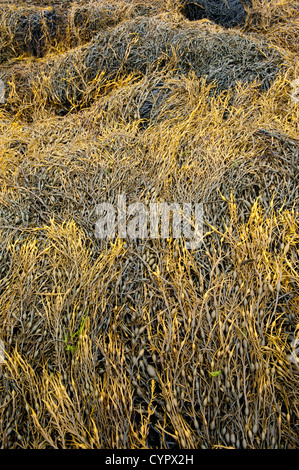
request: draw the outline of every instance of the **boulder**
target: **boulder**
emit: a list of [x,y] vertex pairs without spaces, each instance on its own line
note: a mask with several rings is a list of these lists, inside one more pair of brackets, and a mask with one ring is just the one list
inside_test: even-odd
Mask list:
[[181,10],[182,14],[188,19],[192,21],[200,20],[206,18],[224,27],[228,28],[245,24],[246,12],[241,0],[183,0]]

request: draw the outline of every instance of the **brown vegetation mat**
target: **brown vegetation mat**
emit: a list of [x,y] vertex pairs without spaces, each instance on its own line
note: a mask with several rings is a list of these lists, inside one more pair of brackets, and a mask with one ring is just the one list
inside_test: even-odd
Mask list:
[[20,5],[0,3],[0,64],[22,54],[41,57],[56,50],[63,50],[83,44],[91,40],[99,31],[104,30],[125,20],[129,20],[135,17],[153,15],[161,11],[161,2],[153,2],[149,3],[112,1],[106,2],[95,2],[83,4],[73,3],[72,4],[62,3],[55,4],[48,1],[49,5],[41,3],[34,5],[30,2]]
[[[83,46],[72,49],[59,57],[51,55],[37,66],[36,61],[30,62],[25,66],[18,64],[8,68],[8,72],[3,71],[1,76],[10,86],[10,98],[7,103],[15,107],[16,99],[15,88],[23,103],[36,102],[33,98],[33,91],[38,90],[41,97],[38,101],[53,104],[61,110],[67,110],[88,105],[110,87],[117,78],[127,76],[132,73],[145,75],[166,68],[188,75],[192,71],[199,78],[204,77],[208,84],[213,83],[212,94],[233,88],[239,83],[248,83],[256,81],[257,85],[261,91],[267,90],[278,73],[284,69],[286,65],[294,63],[294,59],[270,46],[266,41],[248,38],[240,33],[227,31],[209,22],[192,24],[180,16],[163,15],[127,21],[116,27],[100,33],[94,40]],[[20,68],[23,78],[16,80],[16,75]]]
[[59,18],[53,10],[49,9],[45,9],[34,7],[17,8],[11,7],[0,7],[0,64],[12,58],[20,55],[26,53],[39,57],[44,55],[45,50],[52,42],[59,30],[58,23]]
[[299,7],[298,2],[290,0],[291,1],[277,0],[273,1],[263,0],[253,0],[252,5],[247,18],[247,23],[244,29],[247,34],[252,32],[265,36],[275,45],[286,49],[298,55],[299,49]]
[[[292,85],[299,74],[292,47],[279,50],[266,45],[264,34],[228,32],[209,23],[169,25],[168,16],[124,22],[90,42],[58,57],[54,53],[38,60],[29,57],[7,63],[1,72],[9,86],[6,102],[0,109],[0,339],[4,342],[5,362],[0,365],[0,448],[178,448],[244,448],[255,449],[298,448],[299,367],[296,347],[299,329],[299,275],[298,192],[299,110]],[[197,249],[187,250],[184,239],[99,240],[95,237],[96,205],[105,201],[116,204],[119,194],[126,194],[128,202],[203,202],[204,212],[204,241]],[[249,80],[247,69],[238,62],[240,80],[231,87],[235,77],[226,78],[217,67],[207,73],[185,72],[182,53],[170,62],[171,67],[152,70],[146,66],[162,55],[147,38],[150,23],[162,37],[166,31],[174,45],[194,43],[199,34],[211,40],[213,56],[218,58],[216,44],[236,59],[240,43],[252,52],[242,57],[259,80]],[[127,50],[126,34],[143,26],[144,62],[137,42]],[[74,100],[76,88],[82,93],[69,114],[62,99],[49,99],[54,90]],[[57,79],[68,75],[57,64],[68,63],[70,70],[85,70],[83,75],[74,73],[74,88]],[[84,89],[78,87],[78,77],[93,72],[99,75],[86,81]],[[111,43],[119,55],[113,59],[99,47]],[[221,86],[216,95],[209,79],[213,75]],[[198,66],[198,42],[192,53],[193,65]],[[124,48],[127,71],[118,64]],[[281,56],[285,65],[278,74]],[[105,60],[106,76],[101,74]],[[268,85],[260,88],[264,78]]]
[[261,82],[262,89],[267,89],[272,78],[276,75],[283,60],[280,54],[263,41],[254,42],[234,31],[228,32],[208,22],[200,23],[190,23],[182,18],[165,14],[151,18],[141,18],[131,22],[126,22],[107,33],[101,33],[95,38],[87,49],[86,64],[88,71],[88,77],[92,79],[100,72],[105,71],[110,74],[119,73],[123,70],[127,72],[136,71],[147,72],[149,67],[160,63],[164,64],[172,60],[177,68],[185,72],[194,71],[197,76],[206,76],[209,83],[215,80],[220,90],[234,87],[237,81],[247,82],[256,79]]

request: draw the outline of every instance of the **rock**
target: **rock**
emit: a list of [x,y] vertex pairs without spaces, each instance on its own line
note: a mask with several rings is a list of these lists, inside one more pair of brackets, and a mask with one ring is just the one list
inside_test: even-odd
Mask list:
[[163,88],[164,83],[159,83],[154,89],[150,90],[145,100],[140,107],[139,111],[140,119],[142,119],[148,121],[150,120],[152,116],[153,108],[159,108],[159,106],[166,97],[170,90]]
[[192,21],[200,20],[206,18],[224,27],[228,28],[244,24],[246,19],[246,12],[241,0],[183,0],[182,4],[183,4],[181,11],[186,18]]

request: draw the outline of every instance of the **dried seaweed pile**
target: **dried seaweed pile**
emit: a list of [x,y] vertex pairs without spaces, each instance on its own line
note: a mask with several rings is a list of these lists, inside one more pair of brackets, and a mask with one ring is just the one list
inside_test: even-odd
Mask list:
[[175,68],[187,75],[193,70],[198,78],[204,77],[208,83],[215,83],[217,92],[235,87],[237,82],[248,83],[256,80],[263,91],[269,88],[272,81],[283,66],[284,56],[264,42],[251,40],[240,34],[226,32],[210,25],[191,25],[181,19],[177,20],[167,14],[157,17],[136,19],[135,21],[125,22],[110,31],[101,33],[88,45],[66,54],[55,65],[51,71],[48,85],[48,99],[65,107],[76,106],[88,103],[92,90],[107,86],[107,81],[114,81],[116,77],[133,73],[149,74],[153,69],[160,69],[166,66]]
[[211,25],[192,25],[180,19],[176,21],[166,15],[159,17],[139,19],[130,23],[126,22],[107,34],[99,34],[87,49],[86,64],[91,80],[99,71],[106,70],[110,73],[120,72],[122,67],[127,72],[136,71],[146,72],[150,66],[160,61],[164,64],[169,60],[173,59],[178,68],[186,72],[193,70],[198,77],[205,76],[208,82],[215,80],[220,90],[234,87],[237,81],[247,82],[256,79],[262,82],[262,89],[267,89],[272,78],[276,75],[283,60],[279,53],[269,47],[267,43],[251,41],[240,34],[222,31]]
[[110,2],[89,2],[82,5],[75,3],[71,5],[66,3],[55,4],[50,2],[42,7],[41,2],[36,6],[29,5],[16,7],[10,4],[0,4],[0,38],[1,42],[0,53],[0,64],[22,54],[37,57],[42,57],[56,48],[65,49],[83,44],[91,40],[99,31],[104,30],[119,23],[125,19],[129,19],[133,17],[154,14],[158,12],[161,6],[154,2],[142,4],[126,3],[118,1]]
[[[0,336],[4,346],[4,363],[0,363],[0,448],[163,448],[240,448],[257,449],[298,448],[298,408],[299,258],[298,203],[299,109],[291,88],[299,73],[292,47],[278,50],[269,46],[263,33],[228,32],[208,22],[190,23],[174,14],[131,19],[100,33],[94,40],[69,52],[7,64],[1,71],[8,89],[0,114]],[[128,203],[141,202],[148,208],[151,203],[204,203],[203,243],[195,249],[186,249],[186,238],[127,238],[99,239],[95,237],[96,205],[108,201],[117,207],[118,195],[126,195]]]
[[1,7],[1,17],[0,35],[1,39],[0,58],[0,63],[27,52],[37,57],[44,55],[46,49],[53,40],[57,32],[59,22],[59,18],[55,12],[50,9],[43,9],[34,7],[22,8],[18,9],[12,8],[5,8]]
[[247,33],[252,33],[266,35],[272,44],[286,49],[291,53],[299,55],[298,29],[299,7],[298,2],[292,1],[284,2],[280,0],[273,2],[254,0],[252,7],[249,11],[246,25],[244,29]]

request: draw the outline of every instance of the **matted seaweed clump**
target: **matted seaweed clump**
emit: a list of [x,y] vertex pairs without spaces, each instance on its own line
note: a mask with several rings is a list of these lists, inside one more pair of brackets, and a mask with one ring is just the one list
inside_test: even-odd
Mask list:
[[50,8],[44,9],[33,7],[25,8],[11,8],[2,10],[1,15],[0,37],[1,37],[1,62],[25,53],[29,53],[37,57],[43,56],[50,44],[54,42],[56,36],[61,27],[60,23],[61,19],[59,15],[56,11]]
[[125,13],[126,7],[122,4],[118,2],[90,2],[83,5],[74,4],[68,12],[67,19],[69,31],[69,41],[72,46],[83,44],[89,41],[100,31],[104,30],[110,26],[114,26],[120,22]]
[[64,3],[52,4],[43,8],[41,4],[34,6],[21,5],[13,6],[0,3],[0,43],[1,63],[25,53],[38,57],[42,57],[54,47],[59,45],[59,50],[63,50],[81,45],[88,42],[101,31],[114,26],[124,20],[129,20],[136,17],[154,15],[163,10],[160,2],[130,3],[114,0],[109,2],[90,2],[81,4],[75,3],[68,4]]
[[[174,67],[184,74],[194,72],[198,78],[204,77],[208,83],[215,83],[215,93],[234,88],[237,82],[246,83],[257,81],[261,91],[266,91],[283,66],[283,57],[276,49],[272,48],[264,41],[254,40],[236,32],[228,32],[216,26],[209,24],[190,24],[180,18],[165,14],[149,18],[138,18],[133,21],[123,23],[114,28],[101,33],[88,45],[80,50],[72,51],[60,60],[54,68],[51,75],[49,95],[50,99],[66,105],[78,103],[86,90],[87,84],[100,75],[106,80],[132,73],[140,73],[145,74],[154,68],[162,68],[166,66]],[[80,67],[75,66],[81,54]]]
[[255,41],[238,33],[227,32],[207,24],[190,25],[167,15],[163,15],[152,18],[144,18],[120,25],[108,34],[99,34],[87,49],[86,62],[89,79],[93,79],[101,70],[111,75],[122,72],[128,73],[138,71],[145,73],[153,66],[166,64],[173,61],[184,74],[193,70],[198,77],[205,77],[208,83],[215,82],[219,90],[233,88],[238,81],[245,83],[257,80],[260,84],[262,90],[268,89],[271,82],[278,72],[283,62],[282,56],[273,48],[263,41]]

